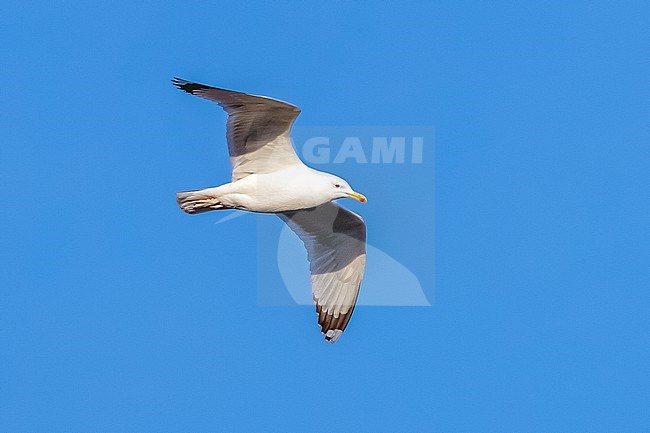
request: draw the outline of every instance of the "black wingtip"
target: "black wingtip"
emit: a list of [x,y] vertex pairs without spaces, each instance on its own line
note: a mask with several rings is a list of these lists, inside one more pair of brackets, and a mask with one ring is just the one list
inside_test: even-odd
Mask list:
[[206,89],[210,87],[200,84],[186,81],[186,80],[177,77],[173,77],[172,84],[181,90],[194,95],[194,92],[201,89]]
[[177,77],[173,77],[171,81],[173,85],[179,87],[185,83],[187,83],[187,81]]

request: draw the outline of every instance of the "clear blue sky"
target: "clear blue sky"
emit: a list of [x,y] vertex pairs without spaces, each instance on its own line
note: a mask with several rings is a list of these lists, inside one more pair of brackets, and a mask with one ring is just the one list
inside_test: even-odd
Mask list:
[[[25,2],[4,2],[0,25],[0,183],[4,196],[0,218],[0,430],[8,432],[252,432],[256,431],[297,432],[637,432],[650,430],[649,207],[650,162],[648,26],[650,11],[647,2],[403,2],[316,3],[136,2]],[[341,164],[341,173],[370,198],[367,205],[346,203],[368,221],[370,242],[408,266],[418,275],[433,307],[363,307],[356,312],[344,337],[334,346],[323,343],[310,307],[260,305],[255,260],[258,224],[252,216],[214,225],[217,215],[187,216],[176,209],[175,191],[208,186],[228,180],[223,117],[217,107],[174,90],[168,81],[175,76],[289,100],[304,109],[297,125],[418,125],[435,127],[435,161],[428,159],[429,172],[412,177],[390,165],[368,171]],[[418,211],[411,221],[398,207],[411,203]],[[418,227],[427,226],[427,237],[418,236]]]

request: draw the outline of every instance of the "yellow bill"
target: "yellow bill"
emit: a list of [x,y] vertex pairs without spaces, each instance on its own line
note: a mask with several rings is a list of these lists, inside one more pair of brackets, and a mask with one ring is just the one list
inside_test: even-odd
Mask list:
[[351,193],[347,193],[348,197],[352,198],[362,203],[366,203],[367,202],[367,198],[364,195],[357,192],[353,192]]

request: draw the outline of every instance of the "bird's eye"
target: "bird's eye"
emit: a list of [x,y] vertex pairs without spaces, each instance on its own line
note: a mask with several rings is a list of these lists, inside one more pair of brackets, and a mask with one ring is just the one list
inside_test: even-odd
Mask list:
[[336,188],[340,188],[342,186],[340,184],[336,184],[334,185]]

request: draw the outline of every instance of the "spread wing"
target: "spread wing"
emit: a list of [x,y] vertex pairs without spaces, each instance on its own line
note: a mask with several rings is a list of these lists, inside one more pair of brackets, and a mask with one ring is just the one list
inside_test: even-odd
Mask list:
[[364,221],[356,214],[333,203],[329,202],[314,208],[277,214],[300,238],[306,247],[310,264],[312,292],[318,316],[318,321],[326,341],[335,342],[346,328],[355,307],[365,267],[366,251],[366,227]]
[[218,103],[228,113],[227,128],[227,139],[232,169],[232,180],[235,181],[254,173],[266,173],[276,171],[290,165],[302,164],[291,143],[290,132],[293,123],[300,112],[299,108],[290,104],[270,98],[222,89],[191,82],[175,77],[172,82],[175,86],[186,92]]

